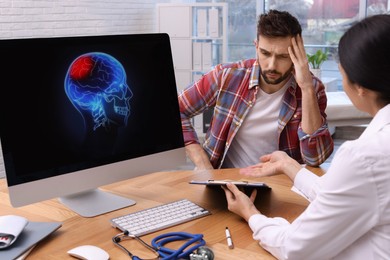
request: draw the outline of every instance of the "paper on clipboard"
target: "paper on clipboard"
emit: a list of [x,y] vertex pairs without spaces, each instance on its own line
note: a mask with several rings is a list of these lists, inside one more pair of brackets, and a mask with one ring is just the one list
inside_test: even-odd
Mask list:
[[244,181],[224,180],[205,180],[201,181],[197,180],[192,180],[188,183],[193,184],[197,184],[209,186],[218,186],[225,185],[228,183],[232,183],[239,187],[243,187],[267,189],[272,189],[266,183],[262,182],[252,182]]

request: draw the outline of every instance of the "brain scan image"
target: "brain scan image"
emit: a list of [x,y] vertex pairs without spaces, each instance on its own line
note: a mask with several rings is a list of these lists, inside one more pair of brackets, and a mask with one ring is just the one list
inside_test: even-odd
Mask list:
[[115,128],[126,126],[130,113],[130,100],[133,94],[127,83],[127,75],[121,63],[111,55],[100,52],[91,52],[79,56],[71,63],[66,74],[64,85],[66,93],[69,99],[81,114],[83,118],[88,131],[95,131],[103,129],[108,132]]

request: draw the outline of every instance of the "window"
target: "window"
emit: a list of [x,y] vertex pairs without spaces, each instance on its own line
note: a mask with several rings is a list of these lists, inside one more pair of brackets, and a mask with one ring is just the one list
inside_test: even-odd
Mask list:
[[333,55],[337,52],[338,41],[345,31],[355,22],[367,16],[384,13],[390,13],[390,0],[282,0],[232,0],[208,1],[196,1],[199,2],[228,2],[228,61],[234,61],[246,58],[251,58],[255,56],[255,50],[253,42],[256,36],[256,25],[258,15],[270,9],[275,9],[288,11],[298,18],[303,28],[303,35],[307,52],[315,52],[318,48],[327,49],[330,54],[329,60],[324,63],[322,76],[336,78],[339,82],[338,87],[341,91],[341,78],[336,63],[333,59]]
[[334,56],[337,52],[338,43],[340,38],[347,29],[353,24],[359,20],[367,16],[389,12],[389,0],[346,0],[342,1],[338,0],[266,0],[261,2],[259,7],[260,13],[265,10],[273,9],[284,10],[288,11],[297,17],[303,28],[303,37],[305,42],[306,52],[313,53],[319,48],[327,50],[330,54],[329,60],[322,66],[323,71],[322,75],[328,77],[337,78],[338,82],[338,90],[342,90],[341,79]]

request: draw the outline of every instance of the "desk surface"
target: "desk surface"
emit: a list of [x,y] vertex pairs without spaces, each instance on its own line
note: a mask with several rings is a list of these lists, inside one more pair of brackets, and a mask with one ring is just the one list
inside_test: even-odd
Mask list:
[[[192,185],[187,183],[191,180],[202,180],[213,179],[217,180],[228,179],[236,180],[243,179],[238,173],[238,169],[223,169],[225,170],[197,171],[159,172],[101,187],[103,189],[133,199],[137,202],[134,206],[129,207],[91,218],[84,218],[71,211],[54,199],[14,209],[10,204],[5,179],[0,180],[0,209],[1,215],[14,214],[23,216],[32,221],[59,221],[63,223],[62,227],[46,239],[42,241],[36,246],[27,259],[75,259],[68,255],[67,251],[76,246],[88,244],[99,246],[108,252],[111,259],[129,259],[110,239],[120,231],[110,225],[109,220],[117,216],[183,198],[187,198],[211,211],[212,215],[141,237],[148,243],[156,236],[163,233],[175,231],[183,231],[191,233],[202,233],[207,244],[214,251],[215,259],[274,259],[274,257],[264,250],[253,240],[251,231],[246,222],[236,215],[227,210],[225,196],[222,189],[208,188],[202,185]],[[292,222],[307,206],[308,201],[291,191],[291,182],[285,175],[260,178],[245,178],[245,180],[264,181],[273,189],[269,192],[259,193],[255,203],[261,212],[270,217],[281,216]],[[128,240],[122,243],[137,255],[146,258],[151,255],[145,255],[146,250],[134,241]],[[235,248],[229,249],[226,242],[225,233],[225,226],[229,227]],[[324,168],[308,168],[319,175],[324,174]]]

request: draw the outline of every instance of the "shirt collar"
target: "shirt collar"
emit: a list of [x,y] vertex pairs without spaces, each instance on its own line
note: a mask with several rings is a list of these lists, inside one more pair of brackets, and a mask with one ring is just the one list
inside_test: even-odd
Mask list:
[[251,73],[249,85],[249,89],[252,89],[254,87],[259,86],[260,74],[260,67],[256,59],[253,65],[253,68]]
[[364,132],[362,133],[360,137],[364,137],[375,133],[379,131],[386,125],[390,125],[390,104],[387,104],[387,105],[379,110],[368,125]]

